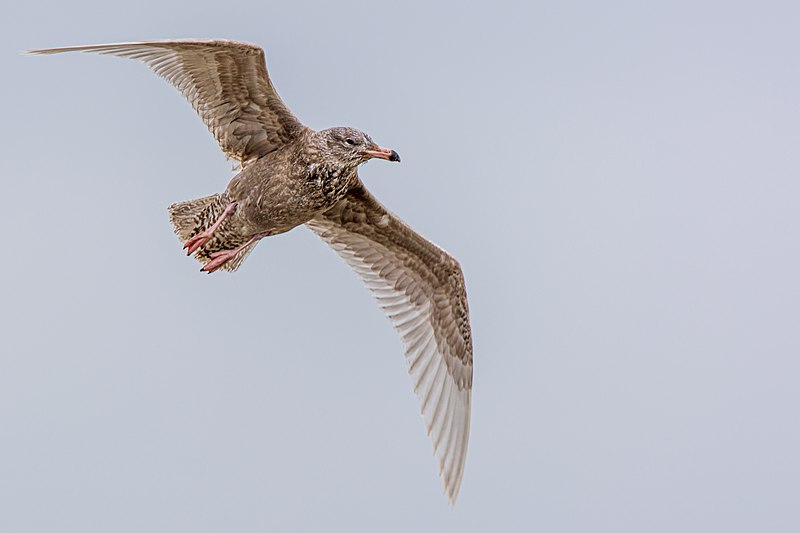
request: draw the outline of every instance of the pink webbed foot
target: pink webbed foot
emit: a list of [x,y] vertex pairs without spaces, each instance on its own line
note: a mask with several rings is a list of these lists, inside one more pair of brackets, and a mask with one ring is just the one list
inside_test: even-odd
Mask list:
[[264,232],[253,236],[243,245],[234,250],[230,250],[215,252],[210,255],[211,260],[202,267],[201,271],[210,273],[214,272],[220,268],[226,263],[236,257],[240,253],[247,249],[247,248],[270,234],[270,232]]
[[184,249],[187,249],[187,255],[191,255],[193,253],[198,249],[206,244],[210,239],[212,235],[210,231],[207,230],[187,240],[184,244]]
[[187,249],[187,255],[190,255],[198,249],[208,243],[214,233],[222,223],[235,209],[237,205],[237,202],[233,202],[228,205],[213,225],[208,228],[204,231],[188,239],[184,244],[184,249]]
[[210,273],[214,272],[220,268],[226,263],[234,258],[241,250],[241,248],[235,250],[216,252],[210,255],[211,260],[202,267],[200,271]]

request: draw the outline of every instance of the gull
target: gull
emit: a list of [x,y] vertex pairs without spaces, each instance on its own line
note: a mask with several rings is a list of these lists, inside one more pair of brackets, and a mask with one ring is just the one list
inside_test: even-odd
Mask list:
[[204,264],[200,270],[210,273],[220,270],[235,271],[262,238],[286,232],[303,223],[326,242],[357,274],[367,286],[403,340],[409,372],[438,464],[446,495],[454,506],[463,476],[469,438],[473,358],[468,306],[462,269],[454,257],[413,230],[372,196],[358,176],[357,167],[371,158],[400,162],[398,153],[378,145],[367,134],[346,126],[316,131],[304,125],[282,101],[269,78],[263,48],[249,43],[225,40],[169,40],[80,46],[34,50],[27,53],[92,52],[139,60],[181,92],[212,133],[226,156],[241,165],[224,192],[174,204],[168,207],[169,218],[186,251]]

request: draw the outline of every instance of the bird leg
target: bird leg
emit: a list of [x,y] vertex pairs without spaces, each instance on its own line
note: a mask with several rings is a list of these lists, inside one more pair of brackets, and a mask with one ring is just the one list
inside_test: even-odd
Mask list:
[[269,232],[256,234],[252,237],[243,245],[233,250],[230,250],[215,252],[210,255],[211,260],[204,265],[200,271],[210,273],[214,272],[220,268],[226,263],[234,258],[241,252],[261,239],[269,235]]
[[215,222],[209,228],[187,240],[184,245],[184,249],[187,249],[187,255],[190,255],[208,242],[224,220],[233,213],[237,206],[237,202],[231,202],[225,209]]

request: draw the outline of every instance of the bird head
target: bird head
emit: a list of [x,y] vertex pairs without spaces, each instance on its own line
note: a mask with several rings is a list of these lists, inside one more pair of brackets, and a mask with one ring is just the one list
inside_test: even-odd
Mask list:
[[346,166],[357,166],[373,158],[384,159],[390,161],[399,162],[400,158],[396,151],[379,146],[365,133],[351,127],[336,127],[319,132],[323,142],[323,151],[330,157],[334,158]]

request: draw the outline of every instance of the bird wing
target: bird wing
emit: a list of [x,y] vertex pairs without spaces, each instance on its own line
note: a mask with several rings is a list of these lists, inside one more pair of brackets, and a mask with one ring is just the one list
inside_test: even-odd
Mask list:
[[360,183],[331,209],[309,221],[307,225],[333,248],[362,279],[403,339],[409,373],[413,379],[414,391],[422,405],[422,412],[449,500],[454,504],[461,483],[468,444],[472,380],[472,344],[465,284],[460,266],[452,256],[418,234],[378,202]]
[[284,104],[269,79],[263,49],[253,44],[222,40],[170,40],[166,41],[138,42],[56,48],[30,51],[31,54],[50,54],[75,51],[100,53],[140,60],[178,89],[189,102],[217,140],[226,156],[237,160],[244,166],[296,138],[306,128]]

